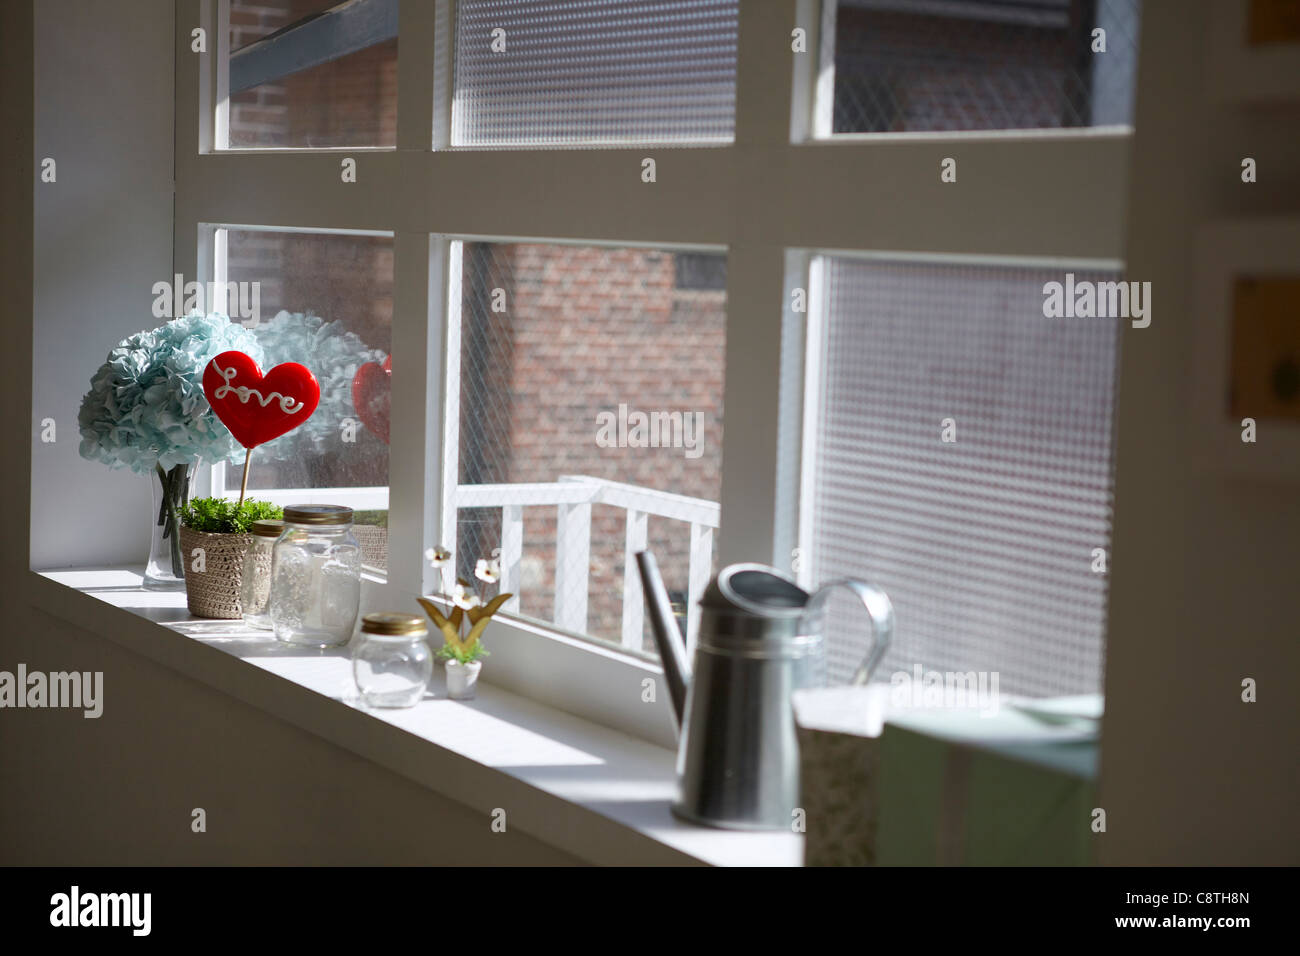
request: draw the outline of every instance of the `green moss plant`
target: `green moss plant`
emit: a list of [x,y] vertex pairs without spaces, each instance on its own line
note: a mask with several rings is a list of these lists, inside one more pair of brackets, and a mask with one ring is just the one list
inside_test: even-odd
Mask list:
[[181,512],[181,522],[183,526],[198,532],[225,534],[242,534],[249,533],[252,523],[259,520],[283,518],[283,509],[266,501],[246,500],[239,504],[224,498],[197,498],[191,500]]

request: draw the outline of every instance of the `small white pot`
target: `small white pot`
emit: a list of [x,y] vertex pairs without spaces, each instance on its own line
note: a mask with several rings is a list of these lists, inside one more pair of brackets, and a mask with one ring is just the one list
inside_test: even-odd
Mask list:
[[446,660],[446,679],[448,698],[456,700],[473,700],[476,695],[476,683],[482,667],[482,662],[478,660],[463,664],[455,660]]

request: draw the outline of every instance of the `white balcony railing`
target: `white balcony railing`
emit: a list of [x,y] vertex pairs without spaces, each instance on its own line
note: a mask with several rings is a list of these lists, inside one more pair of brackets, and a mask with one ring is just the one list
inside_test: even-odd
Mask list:
[[[501,509],[501,590],[517,595],[502,610],[517,612],[523,549],[523,508],[552,506],[558,510],[555,563],[554,623],[561,629],[581,634],[587,633],[590,568],[591,508],[596,503],[625,510],[624,569],[621,645],[639,650],[642,643],[644,600],[634,555],[647,547],[648,518],[652,516],[679,521],[689,525],[687,644],[693,654],[698,618],[698,603],[710,579],[714,530],[719,526],[720,506],[716,502],[588,476],[561,476],[557,482],[460,485],[452,493],[452,508]],[[279,504],[333,503],[360,509],[388,509],[388,488],[276,489],[249,489],[249,496]],[[231,494],[226,467],[217,465],[211,471],[212,494]]]
[[[454,508],[501,508],[502,521],[500,562],[502,591],[519,592],[523,543],[523,508],[528,507],[553,507],[557,509],[554,623],[562,629],[578,633],[587,632],[590,567],[591,509],[594,504],[613,506],[625,511],[624,570],[621,645],[641,649],[644,602],[634,554],[646,548],[649,516],[678,520],[689,525],[687,645],[693,651],[698,620],[698,602],[711,576],[713,533],[719,524],[720,504],[706,500],[588,476],[563,476],[555,483],[486,484],[458,486],[453,494]],[[517,610],[517,597],[506,605],[505,611]]]
[[[389,506],[389,490],[386,486],[372,487],[303,488],[247,488],[247,498],[270,502],[281,507],[298,504],[333,504],[347,506],[357,510],[387,510]],[[223,462],[208,468],[208,485],[205,489],[201,484],[195,491],[199,494],[210,494],[217,497],[237,497],[239,492],[240,468],[236,465],[228,466]]]

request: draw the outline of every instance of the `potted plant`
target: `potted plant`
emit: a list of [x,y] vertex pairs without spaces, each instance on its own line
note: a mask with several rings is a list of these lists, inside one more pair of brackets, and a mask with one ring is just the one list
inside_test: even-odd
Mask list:
[[221,619],[238,619],[243,615],[240,601],[244,555],[252,537],[250,529],[254,521],[266,519],[283,519],[283,510],[277,506],[263,501],[245,500],[237,504],[224,498],[199,498],[189,501],[180,514],[180,545],[184,559],[184,571],[188,609],[196,616]]
[[184,587],[184,564],[178,530],[179,513],[187,503],[193,469],[200,459],[213,463],[237,458],[240,446],[212,411],[202,388],[203,369],[212,358],[226,350],[242,350],[258,361],[263,355],[254,333],[223,316],[194,314],[165,323],[151,331],[142,331],[119,342],[93,377],[78,414],[81,457],[154,477],[150,556],[145,569],[144,588],[174,591]]
[[[448,696],[452,699],[466,700],[475,698],[477,680],[482,667],[481,658],[490,655],[480,639],[492,616],[514,595],[501,592],[487,602],[461,577],[450,596],[441,595],[454,606],[445,617],[436,603],[428,598],[419,598],[419,602],[443,636],[445,642],[436,655],[446,662]],[[474,576],[487,584],[498,584],[500,575],[499,563],[495,560],[478,560]],[[444,575],[451,558],[451,552],[441,547],[426,552],[426,557],[435,568],[443,570]]]

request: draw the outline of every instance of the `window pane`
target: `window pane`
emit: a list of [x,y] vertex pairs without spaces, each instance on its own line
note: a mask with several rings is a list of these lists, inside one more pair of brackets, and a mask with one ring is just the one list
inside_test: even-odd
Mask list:
[[520,596],[515,612],[638,649],[654,646],[641,616],[639,585],[634,586],[624,618],[624,550],[629,525],[643,530],[676,604],[686,607],[693,540],[696,546],[696,573],[706,579],[712,565],[712,530],[717,524],[720,477],[726,291],[682,289],[678,274],[684,257],[653,249],[466,242],[460,248],[463,275],[460,344],[457,552],[457,574],[473,581],[475,562],[502,548],[503,588]]
[[[1066,279],[1051,269],[826,259],[827,314],[814,467],[813,579],[857,575],[885,589],[896,607],[896,639],[876,677],[914,669],[1000,672],[1000,691],[1033,695],[1098,692],[1102,676],[1106,575],[1092,570],[1094,548],[1109,550],[1112,490],[1112,421],[1118,336],[1115,318],[1044,318],[1044,283]],[[864,625],[846,604],[828,626],[832,675],[845,681],[865,652]],[[1077,272],[1075,282],[1114,280],[1113,274]]]
[[[940,0],[924,4],[891,0],[839,0],[836,13],[833,133],[1076,127],[1131,123],[1141,0]],[[1104,52],[1093,52],[1103,39],[1095,30],[1104,30]]]
[[397,0],[357,0],[345,5],[334,0],[230,0],[230,51],[229,146],[233,148],[280,147],[394,146],[396,141]]
[[457,4],[452,144],[470,146],[537,145],[730,141],[733,136],[738,0],[510,0],[461,0]]
[[[321,387],[320,403],[308,422],[255,450],[249,477],[249,495],[265,489],[357,489],[331,502],[355,507],[359,526],[387,527],[389,372],[385,364],[390,352],[393,302],[393,240],[387,236],[228,229],[227,234],[227,281],[248,284],[257,283],[260,316],[254,330],[264,351],[263,371],[287,361],[302,363],[314,373]],[[386,567],[386,545],[369,555],[371,565]],[[227,468],[227,485],[239,486],[239,468]]]

